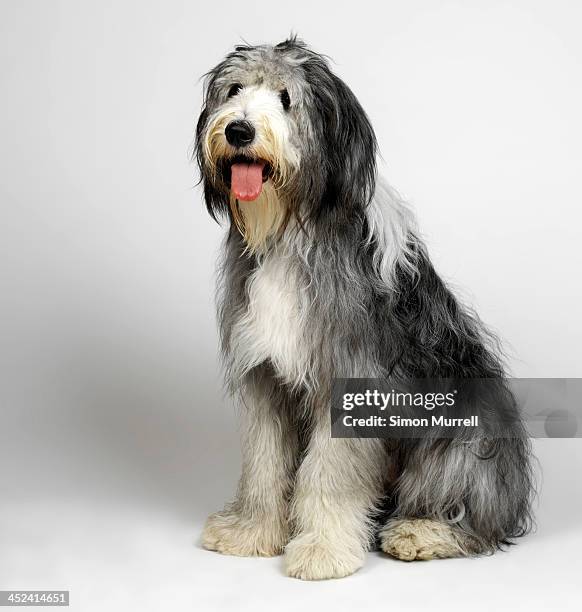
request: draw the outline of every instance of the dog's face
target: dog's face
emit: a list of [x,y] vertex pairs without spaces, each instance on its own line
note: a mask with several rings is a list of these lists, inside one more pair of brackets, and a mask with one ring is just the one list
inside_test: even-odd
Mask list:
[[227,212],[243,234],[250,250],[259,250],[280,235],[293,217],[303,226],[328,214],[342,215],[348,223],[350,216],[361,213],[373,193],[375,178],[376,141],[368,119],[351,90],[331,72],[325,58],[308,49],[302,42],[292,39],[274,46],[239,46],[207,75],[204,105],[197,127],[196,150],[204,184],[206,203],[212,216]]

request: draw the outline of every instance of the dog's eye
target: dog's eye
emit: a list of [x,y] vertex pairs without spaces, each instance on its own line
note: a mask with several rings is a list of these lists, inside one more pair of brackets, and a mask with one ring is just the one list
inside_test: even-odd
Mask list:
[[284,110],[288,110],[290,106],[291,103],[289,95],[287,89],[283,89],[280,93],[280,97],[282,105],[284,109]]
[[234,83],[229,89],[228,94],[228,98],[230,98],[238,94],[242,88],[242,85],[239,83]]

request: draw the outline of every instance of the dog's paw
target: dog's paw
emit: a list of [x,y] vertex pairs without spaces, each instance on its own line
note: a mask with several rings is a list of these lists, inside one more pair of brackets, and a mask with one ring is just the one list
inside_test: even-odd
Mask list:
[[392,556],[405,561],[422,560],[456,557],[466,554],[458,538],[449,525],[438,521],[427,519],[394,519],[389,521],[380,532],[381,547],[384,552]]
[[223,511],[211,515],[207,520],[202,536],[202,544],[204,548],[225,554],[237,556],[262,556],[269,557],[281,554],[289,539],[287,526],[284,521],[275,521],[272,517],[263,521],[250,519],[231,511]]
[[365,550],[354,551],[342,545],[332,545],[327,542],[309,534],[304,534],[296,537],[288,544],[285,550],[285,569],[288,576],[306,580],[320,580],[345,577],[357,571],[363,564],[365,556]]

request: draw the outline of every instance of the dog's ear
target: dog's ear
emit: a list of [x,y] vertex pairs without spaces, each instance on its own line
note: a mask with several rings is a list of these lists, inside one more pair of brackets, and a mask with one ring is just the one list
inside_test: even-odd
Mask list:
[[200,173],[200,182],[203,183],[205,202],[209,213],[216,222],[223,216],[229,214],[229,208],[228,197],[224,192],[217,188],[213,179],[209,174],[204,164],[203,141],[203,135],[209,115],[207,108],[205,104],[202,110],[196,127],[195,150],[195,154]]
[[369,202],[375,190],[377,143],[373,129],[367,116],[354,94],[342,80],[331,72],[325,60],[320,56],[314,61],[307,61],[304,66],[315,106],[312,122],[322,146],[322,164],[326,175],[317,216],[340,207],[348,213],[362,210]]

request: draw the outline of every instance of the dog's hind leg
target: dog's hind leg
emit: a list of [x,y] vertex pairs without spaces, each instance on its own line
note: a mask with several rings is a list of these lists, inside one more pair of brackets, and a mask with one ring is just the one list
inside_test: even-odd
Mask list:
[[397,508],[379,534],[381,547],[384,552],[404,560],[418,560],[490,553],[517,536],[523,535],[530,527],[530,500],[532,490],[528,442],[521,438],[503,438],[489,441],[431,440],[426,439],[403,441],[405,447],[403,471],[396,484]]
[[381,548],[385,553],[405,561],[422,560],[463,556],[471,554],[470,542],[463,534],[446,523],[438,520],[416,518],[402,519],[389,519],[379,534]]
[[208,518],[202,537],[202,544],[207,549],[238,556],[273,556],[281,553],[289,538],[288,507],[298,452],[297,431],[292,422],[289,400],[281,388],[266,371],[256,371],[247,377],[243,399],[243,467],[235,501],[228,505],[224,511],[213,514]]

